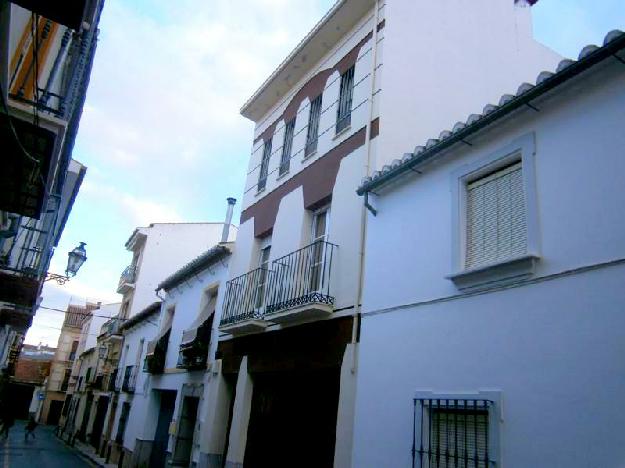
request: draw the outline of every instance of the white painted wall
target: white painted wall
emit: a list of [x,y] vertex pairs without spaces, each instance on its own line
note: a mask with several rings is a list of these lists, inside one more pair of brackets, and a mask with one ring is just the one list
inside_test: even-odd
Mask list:
[[[155,290],[159,283],[212,246],[218,244],[221,238],[224,223],[158,223],[145,228],[139,228],[147,237],[141,251],[138,267],[134,291],[124,295],[124,300],[132,300],[128,316],[132,316],[141,311],[158,299],[155,294]],[[228,240],[233,242],[236,238],[237,227],[231,226]]]
[[[184,384],[204,384],[204,393],[198,408],[198,423],[203,426],[205,411],[204,403],[208,389],[206,371],[196,371],[190,372],[176,368],[182,335],[185,330],[189,329],[199,313],[205,291],[219,286],[211,345],[208,354],[208,362],[211,366],[218,341],[217,332],[225,290],[224,285],[228,270],[228,257],[213,264],[200,273],[167,292],[161,290],[161,294],[166,298],[161,309],[161,314],[154,315],[149,321],[160,324],[153,329],[158,330],[165,315],[164,311],[174,307],[175,311],[166,357],[164,373],[159,375],[145,374],[140,397],[136,392],[132,403],[131,416],[126,431],[125,446],[133,450],[136,438],[153,440],[156,423],[148,425],[144,422],[158,415],[160,401],[155,393],[156,390],[177,390],[177,396],[173,419],[178,421],[182,402],[182,388]],[[199,455],[199,438],[192,453],[192,460],[197,462]],[[133,333],[131,337],[127,337],[127,342],[136,343],[137,334]],[[173,450],[175,437],[171,437],[169,450]]]
[[381,118],[380,147],[378,168],[425,143],[430,138],[436,138],[442,130],[451,128],[456,121],[465,121],[470,113],[480,113],[485,104],[497,103],[501,94],[514,92],[523,81],[535,82],[536,77],[542,70],[554,70],[560,58],[552,51],[532,39],[531,7],[515,5],[514,0],[479,0],[468,2],[461,0],[438,0],[434,1],[396,1],[385,4],[386,21],[384,45],[384,91],[380,110]]
[[[602,65],[602,74],[587,75],[584,82],[570,83],[548,101],[537,102],[541,111],[521,114],[481,136],[472,148],[461,146],[440,163],[423,169],[423,175],[411,177],[375,199],[378,217],[369,217],[363,322],[361,332],[353,467],[411,466],[412,424],[412,400],[418,388],[447,393],[497,389],[503,393],[503,418],[499,427],[501,467],[551,466],[582,467],[622,465],[625,436],[615,428],[625,425],[625,410],[615,403],[625,392],[625,365],[619,358],[625,351],[625,317],[622,312],[625,271],[625,190],[625,160],[621,157],[625,141],[622,124],[625,120],[625,75],[621,64]],[[541,253],[532,284],[474,295],[462,295],[445,276],[451,273],[451,173],[463,165],[477,161],[530,131],[536,134],[536,177]]]
[[118,382],[120,388],[123,381],[126,366],[132,365],[138,366],[134,396],[120,391],[120,398],[115,417],[112,435],[116,436],[123,402],[132,399],[131,409],[124,436],[123,446],[130,450],[134,450],[136,438],[144,438],[143,433],[148,430],[145,417],[139,418],[135,415],[152,415],[157,411],[150,413],[144,408],[148,402],[149,393],[148,388],[149,374],[143,371],[147,343],[156,337],[158,330],[158,312],[129,329],[124,331],[124,343],[119,365]]
[[[319,139],[316,154],[304,160],[304,150],[310,107],[307,99],[300,105],[296,120],[295,135],[292,148],[289,175],[278,179],[278,169],[282,152],[285,122],[282,120],[276,125],[272,143],[272,154],[269,165],[269,173],[265,190],[257,194],[256,186],[258,181],[264,143],[262,139],[253,145],[248,170],[242,206],[245,209],[259,200],[333,148],[366,125],[370,112],[369,98],[371,91],[371,83],[370,78],[373,42],[371,39],[361,47],[355,66],[354,86],[351,129],[337,137],[335,130],[340,81],[340,75],[336,70],[326,81],[322,99],[322,113],[319,125]],[[293,86],[291,91],[269,112],[258,121],[254,133],[255,139],[281,115],[290,102],[294,94],[307,82],[318,73],[334,66],[369,33],[373,30],[375,20],[373,9],[353,29],[347,32],[338,44],[332,45],[328,53],[305,77]],[[384,19],[383,10],[379,20]]]

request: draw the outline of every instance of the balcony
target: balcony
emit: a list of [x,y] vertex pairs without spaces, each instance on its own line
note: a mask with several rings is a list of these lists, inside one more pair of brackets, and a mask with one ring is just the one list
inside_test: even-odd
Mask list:
[[122,384],[122,391],[129,393],[134,393],[135,389],[137,372],[136,374],[136,366],[126,366],[125,369]]
[[114,335],[121,335],[119,329],[121,325],[121,320],[115,317],[105,322],[102,326],[100,332],[100,336],[103,335],[109,336]]
[[91,389],[94,390],[103,390],[104,386],[103,383],[104,379],[104,375],[97,375],[91,380],[87,381],[86,386]]
[[108,380],[106,386],[106,390],[111,392],[120,390],[118,389],[117,383],[118,369],[116,369],[110,374],[108,374]]
[[171,326],[161,331],[161,333],[155,340],[148,342],[146,355],[144,363],[143,371],[152,374],[159,374],[163,373],[165,366],[165,362],[169,339],[171,331]]
[[273,261],[270,269],[258,269],[227,282],[224,313],[220,326],[220,330],[234,335],[263,330],[271,323],[286,324],[323,318],[332,314],[334,307],[334,297],[330,295],[330,288],[333,257],[338,246],[324,241],[317,241],[305,247]]
[[228,281],[226,288],[226,293],[224,301],[224,310],[220,325],[220,330],[227,333],[236,334],[242,334],[264,330],[268,324],[263,318],[266,301],[267,287],[274,273],[269,269],[259,268]]
[[135,288],[136,270],[136,265],[129,265],[122,273],[118,284],[117,293],[124,294],[131,290]]

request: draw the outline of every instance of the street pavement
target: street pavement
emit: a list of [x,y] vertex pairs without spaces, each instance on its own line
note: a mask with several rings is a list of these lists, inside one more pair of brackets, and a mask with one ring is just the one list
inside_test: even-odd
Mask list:
[[86,468],[95,466],[79,455],[77,451],[69,447],[54,435],[54,428],[50,426],[38,426],[35,431],[36,438],[24,441],[24,432],[25,421],[17,421],[11,429],[7,440],[0,439],[0,468],[65,468],[69,467],[76,468]]

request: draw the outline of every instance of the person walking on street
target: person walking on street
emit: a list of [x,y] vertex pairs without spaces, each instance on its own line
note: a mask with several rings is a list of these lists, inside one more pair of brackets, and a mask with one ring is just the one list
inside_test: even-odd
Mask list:
[[36,439],[34,431],[38,425],[33,416],[31,415],[28,422],[25,427],[25,441],[28,441],[28,437],[32,434],[33,439]]

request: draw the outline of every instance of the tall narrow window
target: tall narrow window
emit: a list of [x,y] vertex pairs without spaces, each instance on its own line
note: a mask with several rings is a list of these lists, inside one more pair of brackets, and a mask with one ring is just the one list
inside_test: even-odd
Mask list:
[[305,157],[306,157],[315,152],[317,148],[318,136],[322,102],[322,94],[321,94],[311,101],[310,106],[309,120],[307,134],[305,152]]
[[262,190],[266,187],[266,183],[268,172],[269,160],[271,155],[272,147],[272,141],[270,137],[264,144],[262,159],[260,167],[259,177],[258,182],[258,191]]
[[285,130],[281,160],[279,170],[279,175],[282,175],[289,171],[293,140],[294,135],[295,121],[295,117],[285,124]]
[[337,133],[348,127],[351,123],[352,100],[353,96],[354,78],[354,66],[353,66],[341,75],[339,100],[337,114],[336,131]]
[[526,218],[521,161],[482,177],[472,182],[467,185],[466,257],[465,268],[473,268],[524,255],[527,251]]
[[317,291],[323,286],[324,282],[325,247],[325,241],[327,240],[328,224],[329,209],[325,209],[316,213],[313,219],[312,236],[312,248],[310,252],[310,286],[312,291]]
[[268,279],[268,274],[269,262],[271,246],[266,246],[260,250],[259,260],[258,279],[256,290],[256,294],[255,307],[258,308],[262,307],[264,303],[266,287]]

